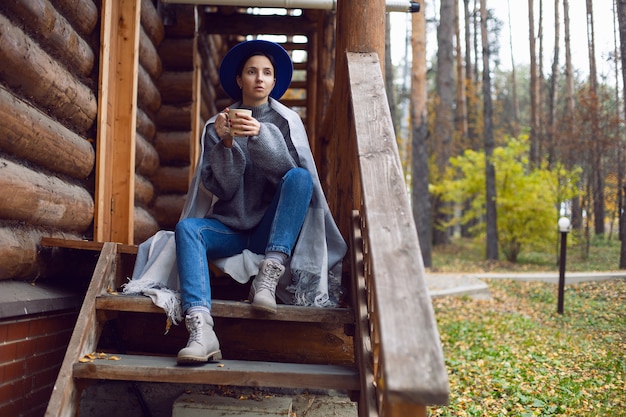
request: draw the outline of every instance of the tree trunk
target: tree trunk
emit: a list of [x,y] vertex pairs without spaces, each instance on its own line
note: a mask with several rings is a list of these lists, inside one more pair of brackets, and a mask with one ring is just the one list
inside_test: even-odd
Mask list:
[[519,101],[517,91],[517,87],[516,66],[514,56],[514,52],[512,34],[512,21],[510,13],[510,0],[507,0],[508,21],[509,27],[509,42],[511,54],[510,58],[511,60],[511,68],[512,66],[511,75],[512,96],[513,108],[513,129],[512,133],[515,138],[520,134],[520,122]]
[[[604,169],[602,161],[602,149],[600,137],[593,137],[592,150],[591,182],[593,197],[594,227],[595,234],[603,236],[605,231],[604,224],[605,205],[604,204],[604,178],[603,173]],[[600,132],[599,121],[599,107],[597,95],[597,74],[595,58],[595,39],[593,13],[593,4],[592,0],[586,0],[587,29],[588,33],[589,75],[589,83],[591,92],[591,96],[594,103],[593,108],[594,114],[592,114],[592,133],[597,136]]]
[[483,56],[483,100],[484,136],[486,191],[486,256],[488,260],[499,260],[498,247],[497,218],[495,168],[492,161],[494,149],[494,143],[492,121],[492,109],[490,67],[490,53],[487,28],[487,13],[486,4],[487,0],[481,0],[481,33]]
[[[626,85],[626,8],[626,0],[616,0],[620,41],[620,50],[622,74],[622,85]],[[619,265],[620,269],[626,269],[626,239],[623,237],[626,236],[626,221],[623,214],[620,217],[620,233],[622,237],[621,244]],[[624,94],[624,105],[623,107],[626,113],[626,91]],[[622,196],[626,190],[622,189]],[[622,207],[624,207],[624,203],[622,200]]]
[[[565,62],[565,68],[566,108],[567,112],[565,133],[566,137],[571,140],[574,136],[572,126],[573,126],[571,118],[573,117],[575,110],[574,81],[571,53],[569,6],[569,0],[563,0],[564,32]],[[571,222],[573,230],[581,230],[582,224],[582,216],[581,201],[579,196],[572,199],[571,218]],[[568,148],[565,160],[566,165],[570,170],[575,162],[574,153]],[[582,188],[582,183],[577,185]]]
[[466,148],[468,140],[468,131],[467,106],[465,94],[465,77],[463,65],[463,57],[461,49],[461,42],[458,0],[456,0],[455,9],[455,35],[456,43],[455,47],[456,69],[456,99],[455,128],[462,145],[462,149]]
[[[454,25],[454,8],[455,0],[441,0],[440,21],[438,26],[437,35],[438,48],[437,57],[436,89],[438,98],[435,111],[434,141],[438,147],[436,151],[437,171],[439,177],[443,176],[452,152],[454,125],[454,116],[453,112],[454,102],[454,51],[453,47]],[[446,205],[438,199],[434,203],[435,228],[434,233],[434,244],[444,244],[450,242],[446,224],[448,217]]]
[[536,50],[536,41],[534,31],[534,4],[533,0],[528,0],[529,35],[530,57],[530,122],[531,126],[530,137],[530,152],[529,159],[531,166],[537,166],[539,162],[539,145],[538,141],[539,131],[539,87],[538,68]]
[[[399,129],[399,120],[397,112],[396,99],[394,84],[394,70],[391,58],[391,49],[390,26],[390,13],[385,13],[386,18],[385,35],[385,86],[392,120],[395,128],[396,136],[398,139]],[[401,150],[404,147],[398,146]]]
[[559,47],[560,41],[560,25],[559,0],[554,0],[554,52],[551,70],[552,74],[550,82],[549,110],[548,113],[549,117],[548,124],[548,133],[546,143],[547,144],[548,160],[549,167],[552,167],[556,163],[555,146],[556,118],[556,111],[558,95],[559,55],[560,51]]
[[539,167],[544,158],[545,136],[545,131],[544,102],[544,91],[543,56],[544,52],[543,43],[543,0],[539,0],[538,30],[537,35],[538,42],[537,65],[537,115],[538,128],[537,129],[537,162],[536,166]]
[[423,6],[421,12],[412,15],[412,79],[411,86],[412,152],[412,191],[411,195],[414,219],[416,224],[421,251],[425,267],[432,267],[432,231],[430,193],[428,188],[429,176],[427,140],[428,134],[427,81],[426,48],[426,25],[425,14]]

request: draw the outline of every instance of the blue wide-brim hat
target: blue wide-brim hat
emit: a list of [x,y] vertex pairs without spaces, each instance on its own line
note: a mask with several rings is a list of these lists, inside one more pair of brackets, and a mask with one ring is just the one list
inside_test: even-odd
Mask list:
[[242,99],[242,92],[236,81],[237,71],[242,60],[246,60],[251,56],[258,52],[271,56],[274,62],[276,81],[270,96],[277,100],[281,98],[290,86],[293,73],[293,63],[290,56],[284,48],[278,44],[274,42],[263,40],[252,40],[245,41],[233,47],[226,55],[223,59],[219,70],[221,84],[226,93],[233,99],[237,101]]

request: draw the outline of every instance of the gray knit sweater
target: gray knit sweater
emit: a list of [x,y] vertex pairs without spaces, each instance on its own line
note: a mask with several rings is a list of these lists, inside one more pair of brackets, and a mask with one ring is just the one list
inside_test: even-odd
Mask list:
[[232,148],[224,146],[213,125],[206,130],[204,144],[204,157],[201,168],[201,177],[204,187],[219,198],[208,217],[217,219],[226,225],[238,230],[248,230],[258,225],[274,196],[277,185],[287,171],[299,165],[297,153],[290,137],[288,122],[267,103],[252,109],[252,116],[261,123],[259,136],[235,137]]
[[[247,168],[262,173],[260,185],[274,189],[282,174],[291,167],[297,165],[308,170],[313,180],[313,193],[304,223],[285,272],[279,283],[276,294],[283,302],[302,306],[335,307],[339,305],[342,294],[341,282],[343,258],[348,248],[331,214],[320,183],[304,126],[298,114],[270,97],[267,111],[276,113],[268,123],[266,119],[258,119],[264,124],[257,138],[236,138],[237,146],[225,150],[217,137],[213,126],[215,116],[206,122],[202,140],[203,146],[198,162],[199,168],[208,165],[212,173],[207,176],[208,187],[212,189],[211,178],[219,185],[215,196],[202,190],[202,169],[198,169],[192,179],[180,219],[191,217],[217,217],[210,214],[220,202],[214,204],[218,192],[227,197],[227,190],[236,190],[222,208],[227,209],[229,203],[235,208],[237,215],[230,214],[227,218],[248,224],[244,213],[257,212],[246,207],[249,192],[262,202],[266,198],[271,199],[274,193],[261,192],[255,188],[250,191],[248,182],[260,178],[248,178]],[[165,309],[169,317],[176,322],[182,320],[179,303],[175,295],[178,290],[178,273],[176,268],[174,232],[161,230],[139,246],[133,277],[123,291],[129,293],[141,292],[151,296],[155,304]],[[258,273],[258,259],[256,265],[250,265],[245,252],[228,258],[214,260],[216,265],[239,282],[244,283]],[[231,170],[235,164],[227,161],[245,161],[245,165],[238,171],[240,176],[224,175],[224,170]],[[276,132],[275,127],[282,133],[283,140],[266,141],[265,129]],[[225,178],[234,182],[239,177],[243,187],[233,187]],[[269,158],[275,150],[280,157]],[[269,165],[260,165],[260,160],[269,161]],[[244,193],[238,200],[234,196],[239,192]],[[263,145],[272,149],[261,152]],[[290,162],[283,167],[277,167],[286,161]],[[234,103],[232,108],[240,107],[240,103]],[[240,201],[240,209],[234,201]]]

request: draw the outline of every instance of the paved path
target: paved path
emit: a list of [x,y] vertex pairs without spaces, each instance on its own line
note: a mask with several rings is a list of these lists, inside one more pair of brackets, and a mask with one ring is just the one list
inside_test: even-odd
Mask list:
[[[537,273],[426,273],[426,283],[432,297],[441,297],[451,295],[466,295],[478,297],[490,297],[488,286],[482,279],[513,279],[527,281],[541,281],[557,284],[559,279],[559,272],[541,272]],[[613,279],[626,279],[626,271],[590,272],[569,272],[565,271],[565,281],[566,285],[589,281],[593,281]]]

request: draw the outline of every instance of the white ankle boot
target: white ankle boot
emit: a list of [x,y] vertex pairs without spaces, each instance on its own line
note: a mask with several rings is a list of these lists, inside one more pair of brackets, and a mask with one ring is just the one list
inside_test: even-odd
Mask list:
[[285,267],[275,260],[269,259],[264,259],[259,266],[259,271],[252,284],[250,291],[249,298],[252,302],[252,307],[268,312],[275,313],[277,310],[275,295],[275,291],[279,281],[285,271]]
[[196,312],[185,316],[186,327],[190,335],[187,346],[178,352],[177,360],[178,364],[196,364],[202,362],[206,362],[211,358],[218,360],[222,358],[218,339],[213,329],[214,322],[210,315],[200,312]]

